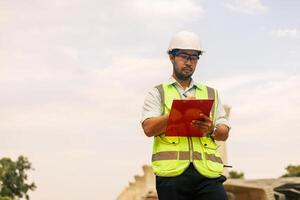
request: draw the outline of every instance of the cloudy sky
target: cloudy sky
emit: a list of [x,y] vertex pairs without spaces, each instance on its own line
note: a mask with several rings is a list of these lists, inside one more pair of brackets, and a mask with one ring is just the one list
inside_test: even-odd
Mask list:
[[25,0],[0,0],[0,157],[8,156],[15,159],[19,155],[27,156],[35,169],[31,174],[31,180],[36,182],[38,189],[31,194],[32,200],[70,199],[74,200],[91,199],[114,199],[133,178],[133,174],[142,174],[141,165],[150,163],[152,139],[144,136],[139,123],[143,102],[146,94],[153,86],[168,79],[171,73],[171,66],[165,51],[172,35],[179,30],[191,30],[200,35],[206,51],[199,61],[197,71],[194,75],[195,80],[219,89],[223,103],[232,106],[230,121],[232,128],[227,144],[229,163],[236,170],[245,172],[246,178],[275,178],[285,173],[284,168],[289,164],[300,164],[299,131],[300,97],[299,93],[300,81],[300,2],[291,0],[221,0],[217,1],[199,0],[128,0],[124,1],[108,0],[55,0],[49,1]]

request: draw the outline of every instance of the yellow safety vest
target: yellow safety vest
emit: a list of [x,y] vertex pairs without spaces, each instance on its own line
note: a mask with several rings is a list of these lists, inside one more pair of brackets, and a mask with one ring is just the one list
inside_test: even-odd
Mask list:
[[[211,137],[166,137],[164,133],[154,137],[152,160],[152,167],[155,174],[159,176],[169,177],[178,176],[186,170],[191,162],[192,162],[197,171],[203,175],[210,178],[218,177],[222,174],[224,166],[218,150],[218,146]],[[162,110],[163,114],[171,112],[170,111],[173,99],[182,99],[174,84],[162,84],[156,87],[161,95]],[[214,123],[217,109],[218,99],[217,91],[204,85],[197,85],[195,96],[198,99],[215,99],[215,101],[210,115]]]

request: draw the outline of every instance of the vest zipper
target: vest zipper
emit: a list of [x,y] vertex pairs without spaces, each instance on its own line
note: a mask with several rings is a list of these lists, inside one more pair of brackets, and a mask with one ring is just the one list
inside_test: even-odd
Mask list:
[[[186,137],[188,138],[189,150],[190,156],[189,157],[189,161],[192,162],[193,162],[193,148],[192,141],[191,137]],[[183,99],[182,97],[183,95],[186,99],[187,95],[185,93],[181,94],[176,87],[175,88],[180,96],[181,96],[181,99]]]
[[188,137],[188,141],[189,147],[190,157],[189,161],[192,162],[193,162],[193,148],[192,141],[191,137]]

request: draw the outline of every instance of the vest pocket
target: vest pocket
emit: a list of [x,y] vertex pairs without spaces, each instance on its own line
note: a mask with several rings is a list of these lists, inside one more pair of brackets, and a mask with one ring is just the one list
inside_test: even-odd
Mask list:
[[179,137],[166,137],[163,135],[159,135],[161,136],[156,136],[154,140],[152,159],[152,165],[154,172],[156,175],[165,176],[173,176],[173,173],[175,173],[180,165],[180,162],[178,161],[179,155],[179,146],[180,148],[179,141]]
[[179,149],[179,137],[166,137],[163,135],[159,135],[161,136],[157,136],[154,138],[153,153],[155,153],[165,151],[178,151]]
[[218,146],[211,138],[207,137],[201,137],[203,138],[199,138],[201,143],[204,148],[205,152],[210,153],[214,153],[218,152]]
[[224,167],[223,162],[219,154],[218,150],[218,146],[212,139],[207,137],[200,138],[200,140],[203,147],[204,153],[205,162],[207,166],[208,169],[214,172],[220,173],[221,174],[223,170]]
[[179,137],[167,137],[163,134],[164,135],[159,135],[158,138],[162,143],[176,145],[179,143]]

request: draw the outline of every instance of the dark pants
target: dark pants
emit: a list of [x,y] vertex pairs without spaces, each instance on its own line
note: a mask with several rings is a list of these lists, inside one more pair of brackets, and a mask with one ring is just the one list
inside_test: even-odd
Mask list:
[[156,187],[159,199],[160,200],[227,200],[226,193],[222,184],[227,178],[223,176],[216,178],[208,178],[201,175],[194,167],[191,163],[186,171],[180,175],[175,177],[164,177],[156,176]]

